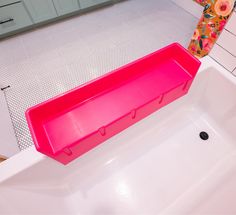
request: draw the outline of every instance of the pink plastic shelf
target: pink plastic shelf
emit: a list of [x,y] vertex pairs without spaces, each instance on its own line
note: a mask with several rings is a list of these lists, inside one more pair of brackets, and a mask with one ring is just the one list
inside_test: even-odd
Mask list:
[[118,133],[162,107],[187,93],[190,86],[200,66],[200,61],[194,57],[186,50],[178,44],[175,43],[160,50],[140,59],[81,86],[57,97],[35,106],[27,110],[26,115],[27,121],[36,147],[38,151],[64,164],[66,164]]

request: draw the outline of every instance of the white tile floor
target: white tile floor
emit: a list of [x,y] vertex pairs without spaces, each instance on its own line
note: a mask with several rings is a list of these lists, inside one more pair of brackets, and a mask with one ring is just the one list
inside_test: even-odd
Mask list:
[[190,40],[193,31],[196,25],[198,20],[170,1],[162,0],[129,0],[93,12],[71,18],[61,22],[54,24],[4,40],[0,42],[0,86],[10,85],[12,87],[4,91],[9,107],[20,149],[24,149],[31,145],[32,142],[25,119],[24,113],[27,108],[70,89],[147,54],[173,42],[178,42],[186,47]]

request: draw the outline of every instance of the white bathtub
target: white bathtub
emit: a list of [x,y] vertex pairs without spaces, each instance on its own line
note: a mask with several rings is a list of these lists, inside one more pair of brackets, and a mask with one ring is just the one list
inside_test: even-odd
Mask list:
[[[30,148],[14,156],[8,160],[0,164],[0,214],[31,214],[78,214],[87,215],[107,214],[111,215],[142,214],[196,214],[200,215],[225,214],[236,214],[236,114],[236,78],[213,61],[206,57],[193,85],[188,95],[171,104],[142,121],[107,141],[70,164],[65,166],[36,152],[34,148]],[[206,131],[209,135],[209,139],[204,141],[199,136],[200,131]]]

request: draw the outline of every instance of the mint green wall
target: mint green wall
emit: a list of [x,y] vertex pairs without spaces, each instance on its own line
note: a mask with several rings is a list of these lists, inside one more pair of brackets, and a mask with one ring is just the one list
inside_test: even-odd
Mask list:
[[79,10],[79,4],[77,0],[53,0],[54,5],[56,9],[58,15],[62,15],[73,12]]
[[54,21],[66,17],[84,12],[103,5],[108,4],[115,3],[121,0],[20,0],[22,1],[14,0],[0,0],[0,39],[19,32],[36,27],[40,25]]
[[57,17],[57,14],[53,4],[53,1],[49,0],[23,0],[30,14],[33,19],[34,23],[42,22],[42,21]]
[[21,3],[16,3],[18,4],[13,4],[6,7],[0,7],[0,22],[1,20],[0,29],[0,35],[12,31],[22,28],[26,26],[32,25],[33,23],[30,17],[25,9],[23,4]]
[[85,8],[89,7],[102,3],[109,1],[107,0],[79,0],[81,8]]

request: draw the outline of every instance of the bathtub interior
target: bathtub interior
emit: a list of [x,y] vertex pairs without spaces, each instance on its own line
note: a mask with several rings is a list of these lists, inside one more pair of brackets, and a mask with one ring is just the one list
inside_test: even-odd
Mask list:
[[[236,121],[236,107],[235,82],[231,80],[230,74],[221,73],[212,67],[201,71],[197,76],[189,93],[184,97],[160,110],[99,146],[70,164],[64,166],[46,157],[23,171],[2,182],[0,188],[1,198],[0,205],[1,211],[5,214],[120,214],[191,214],[213,213],[226,210],[230,214],[235,214],[236,208],[233,199],[236,189],[234,183],[236,167],[235,125]],[[209,135],[209,139],[205,141],[198,137],[201,131],[206,131]],[[226,195],[232,195],[232,199],[225,199]]]

